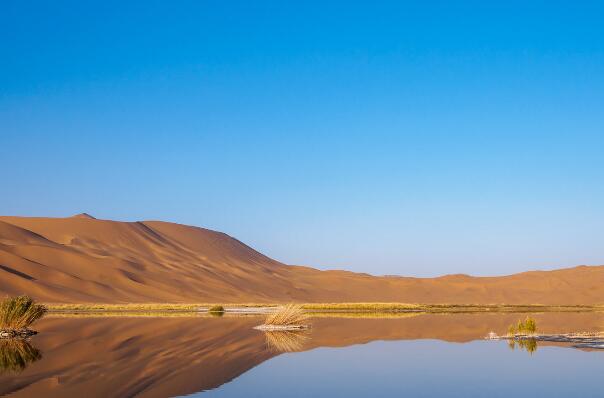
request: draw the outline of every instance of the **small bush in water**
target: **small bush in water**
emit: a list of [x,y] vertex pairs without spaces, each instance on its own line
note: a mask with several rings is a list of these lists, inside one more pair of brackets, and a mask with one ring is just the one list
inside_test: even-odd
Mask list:
[[210,307],[209,310],[210,313],[224,313],[225,311],[224,307],[221,305],[214,305]]
[[525,320],[524,324],[525,328],[525,331],[529,333],[535,333],[537,329],[537,328],[535,320],[529,317],[528,316]]
[[4,329],[15,330],[27,328],[36,321],[43,317],[47,311],[46,307],[42,305],[36,304],[34,300],[27,296],[17,296],[19,297],[8,298],[0,302],[0,329]]
[[537,330],[536,321],[529,316],[528,315],[524,321],[519,320],[516,326],[510,325],[508,329],[508,335],[521,334],[534,334]]

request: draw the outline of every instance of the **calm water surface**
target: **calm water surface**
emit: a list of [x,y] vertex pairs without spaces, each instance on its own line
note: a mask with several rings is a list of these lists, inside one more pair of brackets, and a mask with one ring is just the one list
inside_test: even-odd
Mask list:
[[[267,334],[251,329],[263,320],[257,317],[47,317],[36,326],[40,332],[28,345],[0,345],[0,396],[21,397],[161,397],[184,396],[223,397],[308,397],[367,397],[411,396],[424,397],[507,397],[512,396],[589,397],[604,396],[600,375],[604,370],[604,350],[580,350],[567,346],[542,343],[525,346],[511,346],[505,341],[486,341],[482,338],[490,331],[501,333],[526,314],[486,314],[423,315],[389,318],[314,318],[312,332],[304,334],[281,333]],[[546,313],[533,315],[543,332],[604,331],[604,313]]]
[[528,355],[524,352],[511,352],[505,342],[493,342],[481,341],[459,344],[433,340],[377,342],[342,349],[322,348],[298,354],[287,354],[267,362],[216,390],[193,396],[224,397],[248,396],[253,397],[398,397],[402,396],[419,397],[603,397],[602,375],[604,360],[599,354],[557,347],[539,347],[538,352]]

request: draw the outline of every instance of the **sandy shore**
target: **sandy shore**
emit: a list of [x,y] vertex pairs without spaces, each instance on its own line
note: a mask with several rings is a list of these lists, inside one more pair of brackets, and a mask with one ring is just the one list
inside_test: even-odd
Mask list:
[[567,343],[576,348],[583,348],[604,349],[604,332],[597,332],[593,333],[574,333],[552,334],[539,334],[519,335],[521,334],[506,336],[487,337],[488,339],[495,340],[503,340],[524,341],[528,340],[537,341],[561,343]]

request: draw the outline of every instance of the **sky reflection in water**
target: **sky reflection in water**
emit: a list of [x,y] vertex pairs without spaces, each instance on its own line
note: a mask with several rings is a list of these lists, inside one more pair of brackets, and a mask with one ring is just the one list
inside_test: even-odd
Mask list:
[[411,341],[381,341],[344,348],[320,348],[307,352],[283,355],[266,362],[218,389],[193,396],[216,397],[310,397],[384,397],[401,396],[424,397],[526,397],[602,397],[601,374],[604,369],[604,352],[588,352],[564,347],[542,346],[532,355],[518,348],[511,350],[506,341],[476,341],[462,344],[431,340],[415,340]]
[[[309,332],[267,334],[252,328],[263,321],[258,317],[130,317],[48,317],[35,326],[41,333],[30,340],[31,347],[4,345],[0,361],[7,369],[0,373],[0,396],[23,397],[157,397],[180,396],[253,397],[314,396],[318,397],[405,396],[433,397],[514,396],[600,396],[599,376],[604,368],[604,351],[586,351],[549,343],[518,342],[513,348],[505,341],[486,341],[482,338],[490,331],[504,333],[509,325],[525,318],[526,314],[414,314],[399,317],[359,318],[313,318],[313,327]],[[544,333],[604,330],[604,313],[546,313],[532,315]]]

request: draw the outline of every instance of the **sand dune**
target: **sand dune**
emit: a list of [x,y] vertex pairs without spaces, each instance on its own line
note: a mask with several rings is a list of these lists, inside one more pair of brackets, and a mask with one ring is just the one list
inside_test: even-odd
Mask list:
[[273,302],[297,301],[318,302],[368,301],[434,303],[589,304],[604,303],[604,266],[583,266],[553,271],[535,271],[500,277],[477,277],[454,275],[435,278],[381,277],[342,271],[321,271],[307,267],[285,265],[265,256],[226,234],[200,228],[158,221],[124,222],[100,220],[84,213],[70,218],[0,217],[0,295],[28,294],[45,302]]

